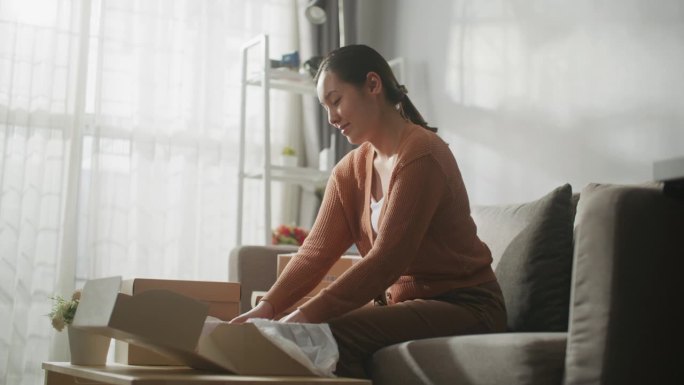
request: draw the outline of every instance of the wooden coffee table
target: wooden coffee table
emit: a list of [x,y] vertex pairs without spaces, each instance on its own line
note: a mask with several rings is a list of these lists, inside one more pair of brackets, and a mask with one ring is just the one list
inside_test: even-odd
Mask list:
[[54,385],[97,384],[130,385],[188,384],[192,385],[215,384],[233,385],[258,384],[267,384],[316,385],[320,384],[337,385],[372,385],[372,381],[366,380],[343,378],[306,377],[242,376],[225,374],[196,370],[188,367],[170,366],[134,366],[110,363],[105,366],[84,366],[72,365],[67,362],[43,362],[42,367],[45,371],[45,385]]

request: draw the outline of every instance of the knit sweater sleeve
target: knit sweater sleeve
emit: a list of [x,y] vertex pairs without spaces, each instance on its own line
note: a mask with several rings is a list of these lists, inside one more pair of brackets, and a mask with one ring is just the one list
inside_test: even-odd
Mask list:
[[291,306],[315,288],[322,280],[327,272],[352,243],[352,236],[348,222],[343,209],[336,175],[334,172],[327,185],[323,200],[313,227],[295,256],[291,260],[263,299],[273,305],[275,314],[279,314]]
[[411,263],[445,194],[449,190],[446,186],[445,178],[433,157],[425,155],[403,165],[398,165],[391,180],[386,198],[387,200],[377,237],[371,249],[365,257],[349,269],[333,283],[300,308],[310,322],[323,322],[364,305],[381,293],[398,279]]

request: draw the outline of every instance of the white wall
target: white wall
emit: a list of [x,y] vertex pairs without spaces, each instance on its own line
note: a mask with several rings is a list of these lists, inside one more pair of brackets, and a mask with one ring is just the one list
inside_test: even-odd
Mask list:
[[402,56],[406,59],[406,82],[412,99],[430,123],[439,127],[441,136],[449,143],[461,167],[472,202],[481,204],[519,202],[537,198],[556,186],[568,182],[578,191],[589,182],[632,183],[652,180],[653,161],[684,155],[684,0],[604,0],[600,1],[518,0],[359,0],[360,41],[376,48],[387,58]]

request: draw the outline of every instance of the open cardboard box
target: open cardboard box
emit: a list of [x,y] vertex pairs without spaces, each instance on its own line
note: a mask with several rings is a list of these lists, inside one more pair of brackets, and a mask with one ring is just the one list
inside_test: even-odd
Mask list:
[[[228,282],[175,280],[161,279],[136,278],[122,281],[120,292],[126,294],[133,295],[152,290],[165,289],[195,299],[208,305],[208,315],[226,321],[230,320],[239,315],[240,284]],[[182,363],[167,356],[156,353],[140,346],[115,339],[115,353],[114,358],[115,362],[130,365],[151,365],[155,366],[166,365],[182,365]]]
[[218,371],[244,375],[287,376],[316,376],[312,372],[263,336],[254,324],[221,324],[208,333],[202,333],[208,310],[208,305],[188,297],[166,290],[151,290],[132,295],[121,293],[121,277],[111,277],[87,281],[83,288],[80,302],[72,325],[120,340],[144,346],[154,351],[171,357],[192,368]]

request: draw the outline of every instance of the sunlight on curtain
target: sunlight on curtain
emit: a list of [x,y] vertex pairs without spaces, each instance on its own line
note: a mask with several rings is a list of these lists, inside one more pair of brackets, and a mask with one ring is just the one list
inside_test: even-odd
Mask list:
[[56,287],[62,235],[63,208],[69,156],[68,148],[76,119],[76,97],[78,65],[80,4],[70,1],[5,1],[0,4],[0,311],[0,382],[8,384],[37,384],[42,382],[40,363],[48,358],[50,339],[54,333],[46,316],[50,308],[49,297]]
[[[227,280],[227,256],[234,245],[238,138],[240,45],[260,33],[270,34],[272,59],[298,49],[294,0],[235,1],[69,0],[14,0],[0,3],[0,314],[0,384],[42,384],[41,361],[66,360],[65,333],[55,333],[45,315],[50,311],[50,296],[67,288],[80,287],[85,279],[108,276]],[[277,92],[271,98],[274,160],[281,147],[299,135],[299,99]],[[246,207],[245,243],[260,243],[263,231],[261,183],[248,184]],[[248,117],[249,162],[260,164],[263,152],[259,93],[251,90]],[[279,199],[274,199],[274,222],[284,221]],[[77,215],[77,225],[70,225],[69,215]],[[69,252],[71,242],[77,242],[77,252]],[[82,26],[89,27],[89,34],[80,36]],[[69,202],[76,202],[77,209],[70,210]]]
[[[93,67],[89,110],[94,118],[86,128],[84,146],[81,221],[83,236],[79,254],[79,278],[108,275],[167,278],[226,280],[227,276],[226,258],[234,244],[238,134],[240,46],[261,32],[270,34],[275,55],[296,50],[295,21],[292,0],[250,1],[141,1],[104,1],[95,5],[92,13],[98,16],[91,48]],[[260,243],[261,225],[260,183],[254,183],[247,195],[255,199],[246,228],[255,229],[246,233],[246,243]],[[251,129],[248,136],[250,155],[260,154],[263,148],[260,127],[262,116],[259,100],[250,100],[248,121],[260,129]],[[275,143],[283,143],[287,96],[273,95]],[[248,160],[260,162],[261,157]]]

